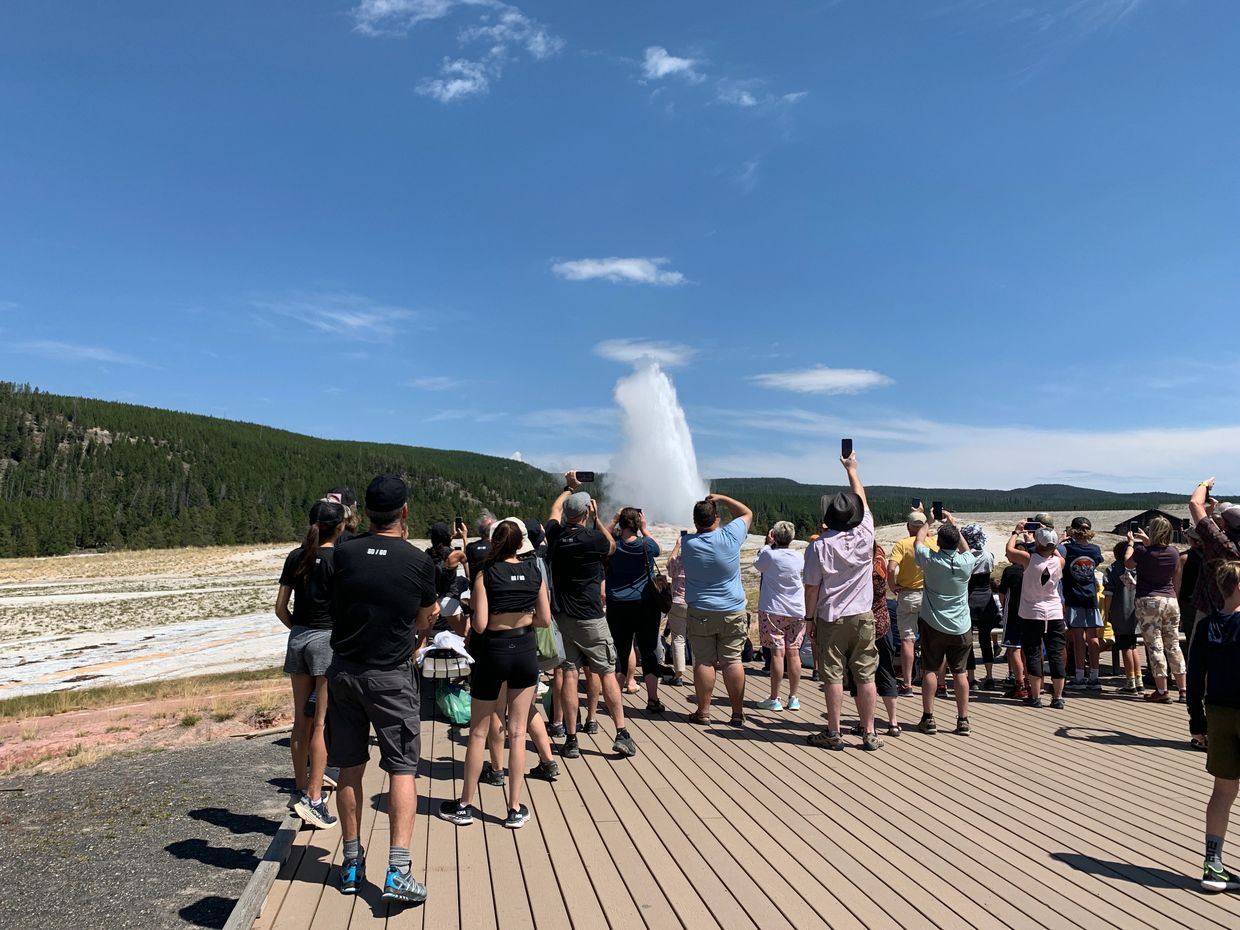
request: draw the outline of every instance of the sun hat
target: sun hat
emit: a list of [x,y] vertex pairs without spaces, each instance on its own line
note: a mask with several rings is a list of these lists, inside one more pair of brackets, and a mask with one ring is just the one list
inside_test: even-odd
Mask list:
[[912,511],[907,515],[906,524],[914,524],[919,525],[924,524],[927,522],[925,514],[920,511]]
[[864,518],[865,508],[860,496],[848,489],[833,495],[824,495],[822,500],[824,514],[823,521],[828,529],[840,532],[846,532],[858,526]]
[[522,542],[516,553],[518,557],[534,551],[534,548],[529,539],[528,532],[526,527],[524,521],[516,517],[508,517],[498,522],[502,523],[507,523],[517,526],[521,533]]

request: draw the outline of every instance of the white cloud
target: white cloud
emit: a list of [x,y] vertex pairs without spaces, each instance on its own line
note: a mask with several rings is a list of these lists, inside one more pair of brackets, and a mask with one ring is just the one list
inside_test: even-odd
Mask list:
[[428,376],[413,379],[407,382],[407,386],[420,390],[433,391],[444,391],[455,390],[463,386],[461,381],[455,378],[443,376]]
[[477,58],[444,56],[437,76],[423,78],[416,87],[416,92],[445,104],[488,93],[494,81],[498,80],[516,52],[523,52],[536,60],[546,60],[563,49],[563,40],[550,33],[546,27],[517,8],[500,0],[360,0],[353,10],[357,31],[367,35],[404,35],[420,23],[444,19],[463,9],[476,13],[476,20],[460,30],[457,37],[459,45],[485,45],[485,50]]
[[765,82],[758,80],[734,80],[725,78],[719,80],[716,85],[716,97],[721,102],[747,109],[752,108],[772,108],[796,104],[809,95],[807,90],[776,95],[765,89]]
[[415,317],[414,312],[406,308],[378,303],[360,295],[340,293],[319,295],[297,295],[282,298],[252,300],[253,306],[265,312],[291,318],[300,322],[314,330],[336,336],[364,341],[380,341],[397,335],[397,323]]
[[509,457],[511,460],[519,462],[524,462],[521,451],[514,451]]
[[552,271],[559,277],[572,281],[601,279],[613,282],[622,282],[646,284],[661,286],[674,286],[686,283],[683,273],[665,269],[668,259],[661,257],[603,258],[591,258],[559,262],[552,265]]
[[892,378],[872,370],[817,366],[809,369],[767,373],[752,376],[749,380],[763,387],[803,393],[838,394],[854,394],[873,388],[893,384]]
[[614,339],[601,342],[594,347],[595,354],[614,361],[635,365],[647,360],[656,362],[663,367],[676,367],[685,364],[696,354],[696,350],[684,345],[636,339]]
[[33,340],[10,344],[6,347],[14,351],[38,356],[54,361],[72,361],[95,362],[125,365],[147,366],[148,363],[129,355],[120,353],[105,347],[69,343],[52,340]]
[[646,49],[642,69],[643,76],[648,80],[659,80],[671,76],[682,77],[697,84],[706,78],[696,69],[700,62],[694,59],[674,56],[661,46],[651,46]]

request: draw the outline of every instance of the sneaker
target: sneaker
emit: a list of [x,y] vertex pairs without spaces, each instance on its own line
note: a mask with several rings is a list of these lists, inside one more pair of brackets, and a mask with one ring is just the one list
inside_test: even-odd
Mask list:
[[992,677],[987,677],[981,682],[980,687],[981,690],[994,690],[996,687],[996,680]]
[[338,885],[342,894],[349,895],[357,894],[360,886],[365,876],[365,860],[364,855],[359,855],[359,857],[345,860],[342,864],[338,876]]
[[510,809],[503,823],[504,827],[510,829],[519,829],[525,825],[530,818],[529,809],[523,804],[516,809]]
[[549,781],[553,781],[558,777],[560,772],[558,764],[553,760],[548,761],[540,761],[527,775],[527,777]]
[[1177,702],[1181,704],[1187,704],[1187,694],[1186,690],[1179,691],[1179,696]]
[[575,734],[571,734],[566,737],[565,741],[560,748],[560,755],[565,758],[576,759],[581,755],[578,743],[578,739]]
[[335,790],[338,786],[337,779],[339,772],[339,768],[329,768],[325,770],[322,780],[323,787]]
[[1154,690],[1144,695],[1144,700],[1149,703],[1167,704],[1171,703],[1171,698],[1168,691],[1162,691]]
[[613,751],[622,756],[627,757],[634,757],[637,753],[637,749],[635,743],[629,733],[627,728],[617,730],[616,738],[613,744]]
[[1218,892],[1240,890],[1240,880],[1221,865],[1208,861],[1204,865],[1201,886],[1205,891]]
[[911,695],[914,693],[914,689],[910,685],[900,683],[897,690],[898,696],[902,697]]
[[427,890],[425,886],[413,878],[411,872],[402,872],[394,867],[389,867],[385,880],[382,896],[383,899],[404,904],[420,904],[426,901],[427,895]]
[[661,714],[665,712],[666,708],[660,700],[656,699],[648,701],[646,709],[648,713],[655,714]]
[[1087,681],[1087,689],[1092,692],[1101,692],[1103,689],[1102,683],[1096,677]]
[[1086,681],[1082,678],[1080,679],[1072,679],[1065,684],[1065,690],[1084,690],[1087,685]]
[[971,735],[971,728],[969,718],[965,717],[958,717],[956,727],[954,731],[956,735]]
[[1042,708],[1044,705],[1040,697],[1032,694],[1029,694],[1022,702],[1024,706],[1034,708]]
[[678,675],[674,675],[663,679],[661,683],[665,685],[677,687],[682,687],[686,685],[686,683],[683,677]]
[[873,731],[863,734],[861,747],[863,751],[872,752],[877,751],[882,748],[883,743]]
[[1060,710],[1064,709],[1065,703],[1062,698],[1055,698],[1051,700],[1051,701],[1049,706],[1053,709]]
[[1138,690],[1136,686],[1131,684],[1125,684],[1125,685],[1117,689],[1118,693],[1125,694],[1129,694],[1129,695],[1138,693]]
[[566,726],[562,723],[557,724],[553,723],[547,725],[548,736],[554,738],[563,738],[567,735]]
[[945,685],[939,685],[936,690],[936,698],[947,698],[947,689]]
[[464,826],[471,825],[474,821],[472,807],[463,804],[458,800],[446,800],[441,805],[437,815],[442,819],[458,826]]
[[798,696],[791,696],[786,705],[786,709],[789,711],[799,711],[801,706]]
[[495,769],[490,761],[484,761],[479,778],[480,783],[496,787],[504,787],[506,780],[506,770],[502,769]]
[[549,691],[550,687],[546,683],[539,681],[536,686],[536,697],[541,697]]
[[306,793],[295,789],[291,794],[287,802],[287,809],[291,812],[296,813],[297,806],[307,800]]
[[312,802],[305,795],[298,803],[294,811],[303,821],[316,829],[328,829],[337,825],[338,819],[329,812],[325,799],[321,798],[316,802]]
[[588,719],[581,729],[582,732],[588,735],[596,735],[599,731],[598,723],[596,719]]
[[757,703],[757,709],[768,711],[781,711],[785,708],[778,698],[770,698]]
[[937,734],[937,726],[933,714],[924,714],[918,725],[918,730],[924,734],[931,735]]

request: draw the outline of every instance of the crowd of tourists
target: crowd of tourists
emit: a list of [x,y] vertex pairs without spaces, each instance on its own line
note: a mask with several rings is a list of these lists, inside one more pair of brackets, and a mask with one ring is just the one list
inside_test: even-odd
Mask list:
[[[599,702],[607,709],[616,757],[633,757],[640,749],[626,722],[626,694],[645,693],[647,715],[667,715],[659,687],[693,687],[688,724],[709,725],[717,677],[722,677],[732,727],[746,727],[746,660],[752,649],[741,553],[755,518],[746,504],[721,494],[706,495],[665,560],[640,508],[628,505],[606,519],[576,473],[570,471],[545,520],[482,514],[471,533],[463,520],[433,526],[426,551],[409,543],[408,488],[399,476],[376,476],[359,502],[350,488],[335,488],[312,506],[306,539],[285,561],[275,612],[290,629],[285,667],[291,678],[295,715],[291,744],[296,786],[289,806],[312,827],[342,829],[341,892],[354,895],[365,880],[365,852],[360,843],[362,788],[372,729],[389,783],[389,858],[382,897],[405,905],[425,901],[427,889],[411,872],[410,844],[417,797],[422,697],[418,660],[430,646],[458,652],[467,669],[470,709],[461,795],[442,804],[437,816],[464,828],[474,823],[479,782],[506,789],[505,828],[520,829],[531,817],[522,799],[526,777],[555,781],[561,761],[580,757],[579,733],[599,734]],[[1172,687],[1187,706],[1191,747],[1204,750],[1215,785],[1207,813],[1203,888],[1214,891],[1240,889],[1221,861],[1223,841],[1240,778],[1240,509],[1210,497],[1213,480],[1202,482],[1189,500],[1191,548],[1183,554],[1173,543],[1173,526],[1162,516],[1130,529],[1108,566],[1087,517],[1074,518],[1061,539],[1050,514],[1037,514],[1013,527],[1003,550],[1008,564],[999,577],[985,528],[916,501],[907,518],[907,534],[888,553],[880,546],[854,454],[841,459],[849,489],[823,498],[821,529],[802,551],[788,521],[771,526],[752,566],[759,576],[756,631],[769,671],[769,696],[749,705],[767,713],[799,712],[803,654],[812,654],[812,675],[826,698],[825,726],[807,738],[815,748],[845,750],[844,692],[851,690],[857,721],[847,732],[869,753],[902,734],[898,703],[921,688],[920,733],[937,734],[936,701],[947,699],[950,675],[956,735],[971,734],[970,697],[977,690],[997,690],[996,665],[1007,667],[1005,697],[1034,709],[1063,709],[1068,692],[1099,691],[1102,645],[1113,642],[1124,663],[1121,693],[1152,703],[1170,703]],[[1147,657],[1152,689],[1146,692],[1137,634]],[[336,816],[328,809],[324,786],[335,786]],[[984,678],[977,680],[975,638],[980,641]],[[527,739],[539,758],[527,772]],[[538,697],[549,690],[545,719]],[[887,725],[878,728],[879,698]]]

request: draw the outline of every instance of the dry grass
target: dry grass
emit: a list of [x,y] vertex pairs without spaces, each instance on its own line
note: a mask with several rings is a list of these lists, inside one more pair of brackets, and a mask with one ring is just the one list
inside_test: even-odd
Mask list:
[[0,700],[0,721],[24,719],[152,700],[188,698],[208,693],[221,687],[243,683],[281,680],[285,677],[281,667],[261,670],[222,673],[122,686],[104,686],[74,690],[65,690]]
[[201,716],[192,712],[190,712],[183,715],[180,721],[180,726],[187,728],[195,726],[202,720]]

